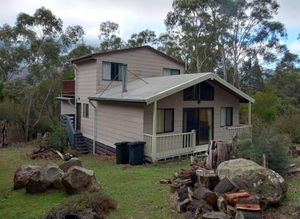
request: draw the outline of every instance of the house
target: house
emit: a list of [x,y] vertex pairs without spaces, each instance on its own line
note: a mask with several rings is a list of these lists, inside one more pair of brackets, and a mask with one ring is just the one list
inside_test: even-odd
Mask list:
[[[251,104],[255,100],[236,88],[213,73],[207,73],[185,74],[184,64],[148,46],[92,54],[72,60],[76,74],[73,93],[68,92],[67,85],[63,86],[61,99],[61,113],[67,115],[74,119],[74,126],[82,135],[86,144],[93,153],[113,154],[115,150],[114,143],[122,141],[145,141],[145,158],[153,162],[162,159],[205,151],[210,140],[231,140],[238,134],[251,131]],[[247,125],[240,125],[239,120],[239,103],[248,103],[249,109],[249,121]]]

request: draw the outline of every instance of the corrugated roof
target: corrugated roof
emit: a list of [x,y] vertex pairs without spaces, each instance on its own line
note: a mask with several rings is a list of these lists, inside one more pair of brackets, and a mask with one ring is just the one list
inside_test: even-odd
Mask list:
[[237,96],[245,102],[254,102],[254,99],[238,89],[219,77],[215,74],[211,73],[197,73],[193,74],[185,74],[169,76],[155,77],[143,78],[143,80],[139,79],[128,83],[127,88],[128,91],[123,93],[122,90],[122,86],[115,87],[107,90],[102,93],[89,97],[90,100],[109,100],[114,101],[135,102],[139,102],[149,104],[187,88],[194,85],[206,80],[214,80],[218,83]]

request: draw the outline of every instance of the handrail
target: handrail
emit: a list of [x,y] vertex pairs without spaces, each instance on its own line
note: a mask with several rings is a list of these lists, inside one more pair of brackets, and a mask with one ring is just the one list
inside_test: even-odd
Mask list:
[[74,135],[76,133],[72,123],[69,117],[70,116],[65,115],[61,115],[61,117],[64,122],[65,127],[69,138],[69,143],[70,141],[71,148],[75,148]]

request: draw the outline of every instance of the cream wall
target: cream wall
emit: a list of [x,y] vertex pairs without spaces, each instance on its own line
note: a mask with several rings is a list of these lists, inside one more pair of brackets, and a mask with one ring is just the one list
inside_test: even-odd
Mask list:
[[[183,108],[194,108],[198,107],[209,108],[214,108],[214,140],[231,140],[229,135],[225,128],[220,126],[220,111],[221,107],[233,107],[233,126],[237,126],[239,123],[239,102],[238,98],[229,93],[217,85],[212,83],[209,83],[214,86],[215,91],[214,100],[212,101],[202,101],[199,103],[196,101],[183,101],[183,91],[177,93],[158,101],[157,108],[174,108],[174,133],[179,133],[183,132]],[[144,120],[144,129],[145,133],[152,134],[152,120],[153,104],[152,104],[145,107]]]
[[61,103],[61,115],[66,114],[75,114],[76,112],[75,106],[71,104],[67,101],[60,101]]

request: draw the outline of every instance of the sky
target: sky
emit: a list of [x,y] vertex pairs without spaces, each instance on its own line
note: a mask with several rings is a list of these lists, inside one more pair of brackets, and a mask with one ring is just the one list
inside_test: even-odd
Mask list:
[[[168,11],[172,11],[172,0],[0,0],[0,8],[2,8],[0,16],[0,25],[7,23],[13,25],[19,12],[24,12],[32,15],[36,9],[43,6],[49,9],[58,17],[62,19],[65,27],[69,25],[81,25],[85,31],[85,39],[87,43],[95,45],[98,43],[99,27],[100,23],[109,20],[120,24],[120,34],[123,39],[128,39],[132,33],[136,33],[146,29],[154,30],[157,35],[165,31],[164,20]],[[278,14],[275,19],[285,24],[288,35],[288,39],[283,40],[288,46],[291,52],[300,55],[300,40],[296,40],[300,31],[300,0],[277,0],[281,7]]]

